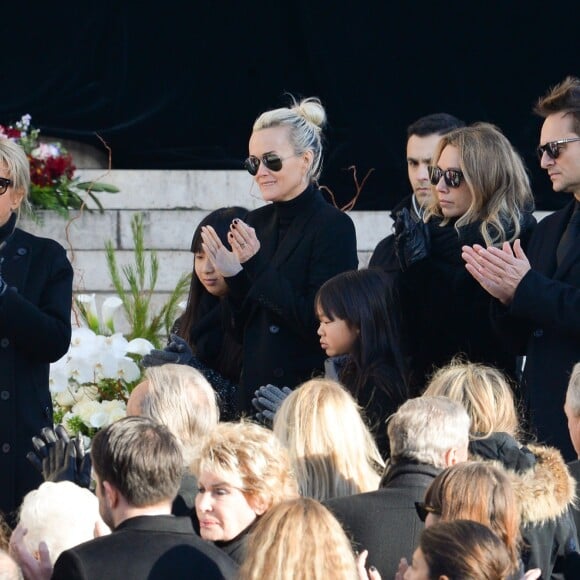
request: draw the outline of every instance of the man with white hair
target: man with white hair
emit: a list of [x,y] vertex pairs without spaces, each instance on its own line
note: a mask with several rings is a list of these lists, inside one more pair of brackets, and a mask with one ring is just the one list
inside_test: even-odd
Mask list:
[[445,397],[410,398],[388,421],[388,433],[391,450],[391,457],[379,490],[372,492],[328,500],[325,504],[341,523],[347,534],[353,539],[356,551],[368,550],[367,566],[375,566],[383,577],[392,577],[402,556],[410,557],[418,542],[419,536],[424,526],[416,511],[416,502],[422,502],[427,488],[435,477],[445,468],[467,460],[470,420],[464,408],[459,404]]

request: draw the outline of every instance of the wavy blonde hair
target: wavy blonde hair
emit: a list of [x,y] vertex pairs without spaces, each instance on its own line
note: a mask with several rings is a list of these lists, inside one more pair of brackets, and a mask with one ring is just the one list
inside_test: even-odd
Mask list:
[[301,498],[284,502],[273,508],[261,518],[248,540],[247,557],[240,570],[240,580],[261,580],[265,578],[280,580],[353,580],[357,578],[356,564],[351,545],[341,526],[329,510],[313,499]]
[[460,359],[454,359],[451,363],[437,371],[431,379],[423,395],[428,396],[442,396],[447,397],[461,404],[466,410],[471,420],[471,426],[470,431],[472,439],[485,438],[496,432],[506,432],[517,440],[520,434],[520,424],[512,390],[504,374],[495,368],[484,364],[467,362]]
[[[496,126],[486,123],[477,123],[471,126],[456,129],[442,136],[433,154],[433,164],[437,163],[444,148],[448,146],[454,147],[458,150],[460,167],[472,196],[471,204],[465,214],[459,218],[455,224],[456,229],[479,220],[482,222],[480,230],[487,245],[499,245],[505,241],[512,241],[519,237],[523,213],[531,212],[535,206],[529,179],[522,159],[502,132]],[[425,222],[433,216],[443,217],[442,225],[446,225],[449,221],[443,214],[436,195],[426,211]]]
[[359,407],[353,397],[337,382],[327,379],[314,379],[304,383],[287,397],[274,417],[274,433],[288,450],[297,479],[301,495],[314,498],[320,501],[374,490],[378,488],[384,464],[373,437],[363,420]]
[[204,440],[191,466],[191,470],[198,479],[202,471],[208,471],[223,477],[227,482],[240,487],[249,504],[253,506],[262,505],[266,510],[284,500],[294,498],[298,495],[298,490],[288,454],[275,435],[269,430],[256,424],[244,421],[233,423],[219,423]]

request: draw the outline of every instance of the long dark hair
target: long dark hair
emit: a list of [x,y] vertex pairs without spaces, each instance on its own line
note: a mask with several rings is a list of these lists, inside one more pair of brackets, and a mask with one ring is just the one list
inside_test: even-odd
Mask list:
[[[226,247],[230,248],[227,236],[231,222],[234,218],[244,219],[248,212],[246,208],[235,206],[217,209],[206,216],[198,225],[194,232],[191,245],[191,252],[195,254],[202,250],[201,228],[205,226],[212,226],[222,242]],[[193,352],[197,353],[197,346],[192,342],[191,330],[200,317],[200,304],[202,299],[210,296],[195,273],[195,268],[193,268],[188,300],[185,311],[178,321],[177,326],[177,334],[188,342]],[[228,333],[224,332],[222,347],[218,357],[216,370],[230,380],[239,380],[239,374],[241,363],[241,347]],[[216,303],[219,299],[215,297]]]
[[380,270],[363,269],[344,272],[330,279],[323,284],[316,295],[315,307],[332,320],[337,318],[345,321],[348,327],[359,331],[350,359],[341,372],[340,379],[358,400],[366,386],[372,384],[375,388],[385,391],[393,401],[401,403],[408,397],[405,379],[406,375],[403,355],[400,349],[400,330],[399,311],[396,292],[390,278]]

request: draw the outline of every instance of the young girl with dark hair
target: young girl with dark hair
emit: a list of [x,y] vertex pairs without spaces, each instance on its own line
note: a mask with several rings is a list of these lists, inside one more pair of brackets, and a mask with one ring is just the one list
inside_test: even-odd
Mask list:
[[323,284],[316,295],[315,310],[320,323],[318,331],[321,346],[329,357],[325,363],[326,377],[340,380],[364,409],[382,455],[389,455],[385,421],[408,398],[404,360],[399,347],[399,323],[396,296],[387,276],[377,270],[353,270],[337,275]]
[[175,363],[187,364],[200,370],[212,385],[218,395],[222,419],[228,420],[236,417],[238,413],[238,386],[241,369],[241,346],[230,334],[225,331],[227,312],[223,299],[229,290],[222,275],[213,267],[202,246],[201,229],[206,226],[212,226],[223,243],[227,244],[227,234],[233,219],[243,219],[249,211],[242,207],[224,207],[216,210],[207,215],[199,224],[194,233],[190,250],[194,255],[194,265],[186,309],[182,316],[175,321],[170,340],[165,350],[155,350],[143,358],[143,366],[154,366],[170,362]]

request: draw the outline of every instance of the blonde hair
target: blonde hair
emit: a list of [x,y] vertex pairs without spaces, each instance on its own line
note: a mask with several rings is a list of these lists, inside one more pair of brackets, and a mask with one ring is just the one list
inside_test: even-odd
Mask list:
[[349,541],[337,520],[327,509],[315,500],[307,498],[299,498],[294,500],[283,502],[262,516],[248,540],[247,557],[240,570],[240,580],[259,580],[266,578],[281,580],[324,580],[331,578],[338,580],[353,580],[358,578],[354,555]]
[[209,433],[217,424],[219,419],[219,411],[214,390],[202,374],[197,370],[186,365],[167,364],[159,366],[146,368],[145,378],[148,382],[146,393],[141,402],[141,415],[148,417],[168,428],[182,446],[185,464],[189,465],[194,457],[195,451],[200,444],[203,437]]
[[40,542],[45,541],[49,550],[50,560],[54,564],[62,552],[82,543],[93,539],[95,523],[100,520],[99,509],[99,503],[97,497],[87,489],[78,486],[71,482],[45,482],[37,489],[30,492],[25,496],[20,508],[19,517],[19,524],[29,531],[24,537],[24,544],[32,554],[36,553]]
[[199,478],[202,472],[207,471],[223,476],[225,481],[240,487],[251,506],[262,505],[266,510],[284,500],[298,496],[297,484],[292,471],[288,454],[274,434],[268,429],[246,421],[233,423],[219,423],[204,440],[191,466],[192,473]]
[[374,490],[378,488],[384,464],[372,435],[361,417],[360,408],[352,396],[337,382],[327,379],[314,379],[304,383],[287,397],[275,416],[273,429],[276,435],[288,450],[297,479],[301,495],[314,498],[320,501]]
[[[497,127],[487,123],[477,123],[471,126],[456,129],[441,137],[433,155],[433,164],[437,163],[444,148],[450,145],[458,150],[460,167],[472,196],[471,204],[465,214],[460,217],[455,224],[456,229],[481,219],[480,231],[487,245],[499,245],[505,241],[512,241],[520,236],[523,212],[532,212],[534,204],[529,178],[522,159],[508,140]],[[433,216],[443,217],[442,225],[446,225],[449,221],[443,214],[436,195],[424,214],[426,222]]]
[[567,388],[566,401],[569,405],[571,410],[575,416],[580,416],[580,363],[576,363],[573,368]]
[[306,98],[298,102],[291,96],[292,106],[280,108],[264,112],[254,121],[253,132],[264,129],[282,126],[287,128],[289,139],[297,156],[301,155],[309,150],[313,152],[313,160],[307,174],[309,181],[314,181],[318,179],[322,170],[322,128],[326,123],[326,113],[319,99],[315,97]]
[[425,494],[425,503],[439,512],[442,520],[449,521],[462,519],[476,521],[491,528],[504,543],[508,549],[514,570],[517,571],[519,559],[520,533],[520,512],[517,500],[510,480],[501,469],[484,462],[464,462],[448,468],[439,474],[430,485]]
[[496,432],[505,432],[517,439],[520,434],[519,422],[512,391],[505,377],[501,371],[486,365],[454,359],[451,363],[437,371],[431,379],[423,396],[442,396],[447,397],[461,404],[466,410],[471,420],[471,431],[472,438],[485,438]]

